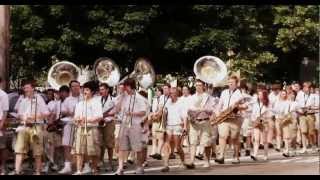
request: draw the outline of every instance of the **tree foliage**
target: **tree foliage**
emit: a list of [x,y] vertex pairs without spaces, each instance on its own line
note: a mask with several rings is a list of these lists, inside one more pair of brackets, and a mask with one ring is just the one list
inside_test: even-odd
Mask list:
[[[267,74],[273,71],[272,65],[264,66],[268,64],[278,64],[284,60],[282,56],[291,56],[297,58],[299,62],[302,57],[317,57],[318,53],[319,28],[318,15],[320,9],[316,6],[251,6],[193,5],[177,6],[155,5],[119,5],[115,6],[85,5],[72,6],[68,5],[16,5],[11,7],[11,79],[15,80],[27,77],[37,77],[44,80],[52,63],[51,57],[55,56],[62,60],[72,61],[79,65],[84,64],[92,65],[97,58],[104,56],[114,59],[120,67],[132,69],[136,57],[144,56],[149,58],[154,66],[157,73],[165,73],[177,71],[192,75],[193,62],[201,56],[211,54],[219,57],[225,61],[232,62],[231,70],[241,70],[241,75],[252,80],[266,78],[271,81],[279,77]],[[235,54],[227,56],[231,49]],[[281,66],[280,71],[289,70]]]

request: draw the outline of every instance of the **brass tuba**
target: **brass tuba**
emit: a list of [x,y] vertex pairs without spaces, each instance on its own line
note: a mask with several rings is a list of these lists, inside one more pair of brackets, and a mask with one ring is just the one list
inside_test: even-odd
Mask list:
[[120,71],[118,65],[111,59],[106,57],[102,57],[102,58],[97,59],[94,64],[94,71],[97,78],[99,82],[106,83],[111,87],[112,87],[116,86],[119,82],[120,78]]
[[213,84],[211,85],[216,86],[220,83],[226,78],[228,74],[227,71],[227,67],[225,63],[220,59],[218,57],[212,56],[205,56],[201,57],[197,60],[196,61],[194,65],[194,72],[197,78],[209,84]]
[[73,63],[72,63],[68,61],[62,61],[54,64],[50,69],[48,75],[48,82],[51,86],[51,87],[55,89],[59,89],[61,85],[67,85],[73,80],[78,80],[80,76],[81,72],[80,68]]
[[155,81],[155,72],[153,67],[149,61],[147,59],[143,58],[138,58],[136,61],[133,72],[128,75],[121,80],[121,82],[128,78],[134,78],[137,82],[140,88],[147,89],[153,85]]

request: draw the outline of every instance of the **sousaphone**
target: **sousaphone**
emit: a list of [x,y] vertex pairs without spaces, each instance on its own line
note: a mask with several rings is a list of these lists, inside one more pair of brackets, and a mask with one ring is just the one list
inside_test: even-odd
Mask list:
[[62,85],[66,85],[68,86],[71,81],[74,80],[79,80],[79,79],[81,72],[80,68],[73,63],[68,61],[60,61],[62,62],[58,62],[51,67],[48,73],[48,82],[52,88],[56,89],[57,91]]
[[218,86],[227,76],[228,75],[227,68],[226,64],[220,59],[218,57],[212,56],[204,56],[202,57],[201,57],[197,60],[196,61],[194,65],[194,72],[197,78],[205,82],[206,83],[211,84],[214,86]]
[[147,59],[143,58],[138,58],[136,61],[133,72],[128,75],[121,80],[121,82],[128,78],[134,78],[137,82],[139,86],[140,87],[146,90],[147,89],[153,86],[153,85],[155,81],[155,72],[153,67],[149,61]]
[[94,64],[94,71],[97,78],[99,82],[103,83],[107,83],[110,87],[114,87],[115,86],[119,83],[120,77],[120,71],[118,65],[111,59],[106,57],[102,57],[102,58],[97,59]]

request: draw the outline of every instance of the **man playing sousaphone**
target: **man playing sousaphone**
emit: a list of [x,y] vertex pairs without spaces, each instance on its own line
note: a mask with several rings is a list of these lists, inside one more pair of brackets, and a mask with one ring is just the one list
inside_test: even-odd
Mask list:
[[209,94],[205,92],[205,83],[197,78],[195,85],[196,89],[196,93],[190,97],[190,103],[189,101],[190,106],[187,111],[188,115],[188,123],[190,123],[189,137],[190,141],[190,164],[187,165],[187,168],[191,169],[195,168],[194,162],[196,151],[196,147],[199,141],[201,146],[205,147],[205,155],[206,161],[203,167],[210,167],[211,144],[212,142],[211,138],[212,134],[212,126],[210,125],[209,118],[213,113],[213,109],[215,105],[215,101]]
[[[235,158],[232,163],[236,164],[240,163],[239,156],[240,148],[239,137],[240,135],[241,121],[237,116],[234,116],[230,117],[226,117],[227,119],[225,121],[218,125],[220,153],[220,158],[216,159],[215,161],[220,164],[224,164],[224,158],[227,138],[230,134],[231,142],[234,146],[235,150]],[[229,88],[224,90],[221,94],[217,110],[217,117],[224,111],[228,109],[228,108],[232,108],[232,110],[236,104],[238,110],[243,110],[247,108],[247,105],[242,104],[238,104],[241,100],[242,99],[244,98],[240,91],[237,87],[238,82],[238,78],[235,76],[231,76],[230,78],[229,76],[228,84]]]
[[40,175],[42,167],[42,163],[41,158],[43,154],[44,149],[43,148],[43,139],[44,123],[43,119],[45,119],[49,114],[48,108],[45,102],[41,96],[35,93],[35,86],[33,81],[25,81],[23,84],[23,89],[25,94],[25,98],[23,98],[18,108],[18,117],[21,121],[21,125],[17,129],[18,134],[17,135],[17,140],[15,146],[16,159],[15,160],[15,170],[14,174],[21,174],[21,168],[24,157],[25,157],[30,149],[32,149],[33,155],[35,159],[35,166],[36,170],[35,174]]

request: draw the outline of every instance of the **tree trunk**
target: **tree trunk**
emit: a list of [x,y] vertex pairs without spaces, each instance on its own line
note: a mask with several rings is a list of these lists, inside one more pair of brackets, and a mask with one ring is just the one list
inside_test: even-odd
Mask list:
[[6,5],[0,5],[0,76],[4,82],[0,84],[0,86],[1,88],[7,90],[9,89],[9,46],[10,37],[9,33],[10,21],[10,6]]

